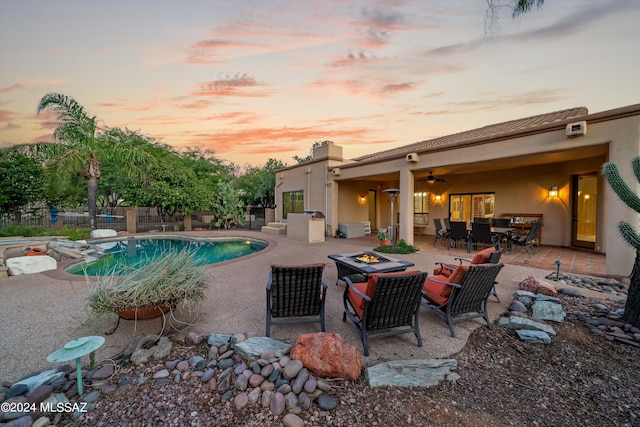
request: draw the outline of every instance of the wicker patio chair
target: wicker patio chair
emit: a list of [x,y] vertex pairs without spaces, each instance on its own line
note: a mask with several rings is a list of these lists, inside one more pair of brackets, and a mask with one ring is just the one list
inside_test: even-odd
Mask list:
[[492,226],[494,227],[507,228],[511,227],[511,219],[509,218],[494,218],[492,222]]
[[447,240],[448,240],[449,235],[449,231],[445,228],[442,225],[442,223],[440,219],[436,218],[437,219],[434,219],[435,234],[434,247],[437,242],[439,238],[443,244]]
[[353,283],[347,276],[346,281],[347,285],[343,297],[344,307],[343,322],[347,316],[353,321],[358,330],[363,346],[365,356],[369,356],[368,345],[368,339],[413,332],[418,342],[418,347],[422,347],[422,341],[419,329],[419,313],[421,302],[422,288],[428,273],[415,271],[374,274],[368,275],[368,281],[363,283]]
[[[489,247],[476,253],[472,259],[457,257],[453,259],[459,261],[459,265],[463,265],[464,261],[472,265],[483,264],[498,264],[504,251],[502,248],[497,250],[493,247]],[[450,264],[439,262],[435,263],[439,266],[434,269],[434,275],[442,275],[448,278],[458,265],[456,264]],[[500,300],[497,294],[496,285],[499,283],[496,281],[491,293],[496,299],[499,304]]]
[[478,246],[493,247],[498,247],[498,240],[497,235],[492,234],[490,223],[486,222],[472,222],[471,244],[475,250]]
[[422,306],[432,311],[446,323],[450,331],[451,337],[455,337],[454,324],[456,322],[482,317],[486,322],[489,329],[491,329],[491,323],[487,312],[488,299],[496,282],[497,276],[504,264],[479,264],[475,265],[459,265],[448,279],[443,276],[428,277],[424,284]]
[[508,247],[510,248],[513,246],[522,246],[530,257],[535,254],[536,248],[539,244],[538,239],[538,234],[543,222],[537,221],[532,223],[532,225],[527,234],[520,236],[515,235],[510,238],[507,242]]
[[[272,265],[269,274],[266,290],[266,336],[269,337],[271,325],[280,324],[305,323],[320,323],[322,332],[325,332],[325,305],[327,285],[321,278],[325,267],[324,263],[302,265]],[[293,318],[278,321],[272,320],[272,318]]]
[[462,221],[450,221],[450,230],[448,240],[448,249],[450,249],[453,243],[457,249],[457,241],[464,241],[467,246],[467,252],[470,253],[470,246],[469,235],[466,226],[466,222]]

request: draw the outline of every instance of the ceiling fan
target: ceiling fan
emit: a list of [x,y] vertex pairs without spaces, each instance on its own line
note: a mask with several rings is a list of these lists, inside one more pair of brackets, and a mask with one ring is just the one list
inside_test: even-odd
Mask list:
[[429,176],[425,177],[427,178],[419,179],[418,182],[425,182],[429,184],[432,184],[436,182],[446,182],[446,180],[442,178],[438,178],[433,175],[433,171],[429,171]]

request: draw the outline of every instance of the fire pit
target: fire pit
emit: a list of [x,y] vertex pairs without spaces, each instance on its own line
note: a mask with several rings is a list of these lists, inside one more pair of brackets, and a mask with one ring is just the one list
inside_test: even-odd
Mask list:
[[389,262],[389,259],[373,253],[369,252],[364,252],[359,254],[351,256],[350,258],[357,262],[360,262],[368,264],[373,264],[385,262]]
[[389,256],[384,257],[376,253],[370,252],[356,252],[358,253],[338,254],[332,254],[327,257],[335,261],[338,272],[338,280],[341,280],[344,276],[360,275],[364,276],[365,280],[368,275],[378,273],[404,271],[409,267],[414,266],[414,263]]

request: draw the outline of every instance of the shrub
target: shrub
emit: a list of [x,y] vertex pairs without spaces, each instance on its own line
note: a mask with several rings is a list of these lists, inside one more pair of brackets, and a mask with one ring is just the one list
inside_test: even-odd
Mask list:
[[408,244],[404,239],[400,239],[396,244],[391,246],[381,247],[374,248],[375,251],[383,253],[398,254],[405,254],[414,253],[418,251],[418,249],[412,245]]
[[71,240],[84,240],[90,238],[91,228],[70,228],[65,226],[60,230],[44,227],[18,225],[20,226],[8,225],[0,228],[0,237],[12,237],[16,236],[27,237],[52,236],[67,236]]

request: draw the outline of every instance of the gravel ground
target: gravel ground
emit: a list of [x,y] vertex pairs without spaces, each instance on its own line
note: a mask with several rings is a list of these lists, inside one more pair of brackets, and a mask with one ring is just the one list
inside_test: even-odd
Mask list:
[[[370,390],[362,377],[356,382],[332,381],[333,388],[330,394],[339,402],[336,410],[326,411],[314,406],[300,415],[305,425],[362,426],[393,425],[441,426],[640,426],[640,348],[614,342],[593,334],[572,314],[578,311],[591,314],[594,303],[607,304],[612,311],[621,306],[606,300],[562,295],[562,301],[567,317],[563,323],[553,325],[558,334],[549,345],[520,342],[513,330],[497,326],[490,330],[482,327],[475,330],[463,350],[451,357],[458,360],[459,381],[428,388],[389,388]],[[210,391],[197,377],[179,384],[155,385],[151,382],[115,394],[101,397],[81,420],[71,420],[67,414],[58,425],[87,426],[206,426],[276,426],[283,425],[283,417],[273,417],[267,409],[256,405],[240,410],[233,409],[233,402],[221,400],[221,393]],[[124,367],[121,372],[137,375],[150,375],[162,368],[162,364],[140,367]],[[194,348],[175,348],[169,360],[194,355]]]

